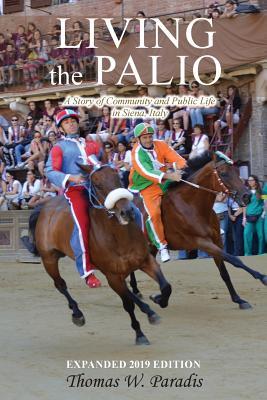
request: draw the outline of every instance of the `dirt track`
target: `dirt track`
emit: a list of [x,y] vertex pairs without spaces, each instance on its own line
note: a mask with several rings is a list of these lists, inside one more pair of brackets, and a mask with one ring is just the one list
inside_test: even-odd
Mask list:
[[[229,300],[228,292],[220,278],[212,260],[194,260],[174,262],[164,265],[163,269],[174,289],[169,308],[164,310],[153,307],[163,319],[159,326],[150,326],[145,316],[138,309],[136,313],[145,333],[151,342],[151,346],[140,347],[134,346],[134,334],[130,327],[129,318],[123,310],[120,299],[108,288],[103,277],[104,287],[96,290],[87,289],[80,280],[71,263],[62,266],[62,273],[86,317],[86,325],[81,328],[74,326],[64,299],[54,288],[52,282],[40,265],[24,264],[1,264],[0,314],[1,318],[0,398],[5,400],[16,399],[24,400],[39,399],[50,400],[67,399],[161,399],[236,400],[243,399],[260,400],[266,398],[267,380],[266,362],[267,346],[267,295],[267,288],[244,272],[228,267],[236,288],[240,295],[254,306],[253,310],[242,311]],[[66,370],[66,360],[125,360],[147,360],[151,363],[155,360],[200,360],[201,369],[193,369],[106,369]],[[166,378],[187,378],[193,373],[204,379],[202,388],[152,388],[149,382],[152,376],[159,374]],[[86,378],[120,378],[119,388],[70,388],[66,381],[67,375],[85,373]],[[138,273],[139,285],[146,299],[150,294],[158,291],[156,285],[145,276]],[[267,256],[245,258],[248,265],[267,274]],[[128,388],[123,378],[130,374],[135,375],[145,374],[143,381],[144,387]]]

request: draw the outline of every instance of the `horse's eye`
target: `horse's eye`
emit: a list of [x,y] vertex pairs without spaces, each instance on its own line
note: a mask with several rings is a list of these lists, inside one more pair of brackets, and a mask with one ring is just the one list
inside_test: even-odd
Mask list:
[[228,177],[228,173],[224,172],[220,173],[220,175],[223,179],[224,178]]

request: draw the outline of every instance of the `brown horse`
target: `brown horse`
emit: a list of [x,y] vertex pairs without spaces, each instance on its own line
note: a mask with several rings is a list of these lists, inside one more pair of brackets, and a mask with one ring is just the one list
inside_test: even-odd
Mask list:
[[[155,324],[159,322],[159,317],[149,306],[128,289],[125,280],[128,275],[139,268],[158,282],[161,290],[161,297],[158,302],[162,308],[167,307],[169,297],[171,293],[171,287],[164,277],[158,263],[150,253],[147,242],[140,229],[133,219],[133,206],[128,198],[130,193],[126,190],[121,188],[121,184],[117,172],[109,166],[105,165],[96,169],[89,166],[80,166],[88,175],[89,194],[88,199],[88,212],[90,212],[90,251],[92,263],[99,268],[106,277],[111,288],[121,297],[124,309],[130,314],[132,328],[136,331],[136,344],[149,344],[148,340],[142,331],[134,313],[134,303],[147,315],[150,323]],[[56,288],[67,298],[69,307],[72,311],[72,321],[79,326],[84,325],[85,321],[83,314],[79,308],[77,303],[69,294],[66,283],[62,278],[59,272],[58,263],[60,257],[68,256],[74,260],[74,255],[70,245],[70,240],[73,229],[73,221],[69,207],[64,197],[60,196],[51,200],[39,209],[34,211],[30,218],[30,230],[33,240],[33,250],[40,255],[46,270],[53,280]],[[113,204],[106,208],[107,200]],[[114,200],[114,189],[117,189]],[[89,209],[89,197],[91,206]]]
[[[267,276],[255,271],[248,267],[237,257],[231,255],[223,251],[218,218],[212,208],[215,200],[216,194],[220,192],[224,192],[233,197],[243,207],[249,202],[250,196],[249,192],[239,177],[238,170],[232,164],[231,160],[221,153],[216,160],[208,151],[199,157],[188,160],[188,166],[182,179],[188,179],[188,183],[175,183],[170,185],[162,200],[162,218],[164,226],[165,234],[170,249],[175,250],[179,250],[183,249],[187,250],[200,249],[212,256],[229,291],[232,301],[239,304],[240,309],[246,309],[252,307],[247,301],[240,298],[234,288],[224,263],[226,261],[238,268],[240,268],[251,274],[255,279],[259,279],[264,285],[267,285]],[[151,296],[152,300],[157,303],[160,297],[156,296]],[[135,291],[137,291],[136,285],[134,285]],[[131,281],[135,282],[133,276]],[[191,186],[192,182],[195,186]]]

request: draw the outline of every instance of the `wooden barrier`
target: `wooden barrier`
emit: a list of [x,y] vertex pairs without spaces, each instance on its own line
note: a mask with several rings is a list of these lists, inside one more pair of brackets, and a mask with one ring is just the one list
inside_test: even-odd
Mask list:
[[19,262],[40,262],[40,259],[30,254],[27,249],[25,249],[21,240],[19,239],[23,236],[28,234],[28,224],[30,213],[30,211],[26,210],[22,211],[18,210],[14,211],[6,211],[0,212],[0,261]]

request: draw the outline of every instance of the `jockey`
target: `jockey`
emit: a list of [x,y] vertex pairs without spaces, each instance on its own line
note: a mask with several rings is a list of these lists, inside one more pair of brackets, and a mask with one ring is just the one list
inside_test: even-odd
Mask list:
[[167,248],[167,242],[165,238],[163,225],[161,217],[161,201],[164,190],[162,180],[169,180],[179,182],[181,178],[181,174],[179,170],[172,172],[166,172],[166,163],[171,163],[174,167],[179,169],[185,167],[186,161],[169,146],[163,141],[157,140],[153,140],[154,130],[152,126],[146,123],[139,123],[134,130],[134,136],[139,140],[132,151],[132,167],[130,175],[130,184],[129,189],[133,191],[139,191],[143,200],[148,217],[146,224],[148,234],[151,241],[157,248],[160,251],[161,261],[166,262],[170,260],[169,252]]
[[98,144],[92,141],[86,141],[79,136],[79,117],[77,113],[70,109],[65,109],[56,114],[56,124],[59,129],[66,137],[57,143],[51,150],[46,166],[46,174],[50,182],[59,187],[63,187],[65,197],[69,203],[74,222],[74,229],[71,240],[71,246],[75,256],[76,265],[81,278],[85,278],[86,284],[91,288],[100,287],[101,283],[98,278],[94,275],[94,269],[91,263],[89,253],[89,227],[90,223],[89,216],[89,199],[87,191],[85,188],[85,180],[84,173],[77,164],[88,164],[88,157],[93,154],[98,154],[100,149]]

